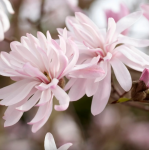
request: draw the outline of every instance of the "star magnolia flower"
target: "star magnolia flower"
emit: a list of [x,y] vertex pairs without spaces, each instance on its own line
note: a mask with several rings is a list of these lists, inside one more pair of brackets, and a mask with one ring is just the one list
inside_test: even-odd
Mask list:
[[[81,13],[76,13],[75,17],[68,17],[66,21],[67,26],[71,32],[69,34],[78,45],[80,52],[80,57],[78,61],[78,65],[69,75],[72,79],[71,78],[65,88],[67,91],[70,87],[69,95],[72,102],[79,99],[86,93],[88,97],[93,95],[93,99],[91,109],[93,115],[96,115],[103,111],[109,99],[111,88],[111,65],[118,81],[121,86],[125,91],[129,91],[132,85],[131,75],[125,65],[126,65],[134,69],[142,72],[146,65],[149,65],[149,57],[134,47],[143,47],[149,45],[149,40],[140,40],[127,37],[122,35],[121,33],[128,28],[133,24],[142,16],[142,12],[135,12],[123,18],[116,23],[113,18],[109,18],[107,31],[102,29],[99,29],[88,17]],[[97,63],[96,67],[102,67],[105,72],[105,76],[103,78],[85,79],[75,79],[74,77],[79,70],[78,68],[79,64],[87,65],[92,63],[91,59],[96,59]],[[62,30],[58,29],[58,30],[61,35]]]
[[[47,38],[40,32],[37,33],[37,38],[31,35],[32,34],[27,34],[27,37],[22,37],[21,42],[12,42],[10,46],[12,51],[9,53],[1,52],[0,63],[0,75],[11,77],[12,81],[13,80],[17,82],[1,89],[0,90],[0,99],[3,99],[0,104],[8,106],[3,118],[6,120],[4,124],[5,127],[10,126],[18,122],[21,117],[23,113],[31,109],[34,105],[39,106],[39,108],[34,118],[28,124],[32,125],[32,131],[35,132],[39,129],[45,124],[49,117],[52,111],[53,101],[53,97],[55,96],[61,105],[55,105],[55,110],[60,111],[67,110],[69,103],[69,97],[63,89],[64,83],[64,76],[73,68],[76,63],[78,59],[79,53],[77,48],[73,42],[68,38],[66,42],[63,37],[60,36],[60,47],[56,40],[51,39],[49,32],[47,32]],[[63,36],[67,36],[66,29]]]
[[143,14],[149,21],[149,5],[144,4],[140,7],[143,9]]
[[[120,4],[120,8],[119,12],[115,12],[110,9],[105,10],[106,20],[107,18],[107,24],[108,22],[108,18],[112,18],[116,21],[114,22],[117,22],[123,17],[129,14],[129,10],[128,9],[124,4]],[[126,30],[121,33],[125,35],[128,33],[128,30]]]
[[45,149],[46,150],[68,150],[69,147],[72,146],[72,143],[68,143],[63,145],[59,148],[57,149],[53,136],[51,133],[47,133],[45,137],[44,145]]
[[13,8],[12,7],[10,2],[8,1],[10,0],[1,0],[0,3],[0,40],[1,42],[4,38],[4,34],[7,30],[8,32],[8,30],[10,26],[9,20],[3,9],[4,9],[2,3],[3,2],[4,2],[9,13],[13,14],[14,12]]

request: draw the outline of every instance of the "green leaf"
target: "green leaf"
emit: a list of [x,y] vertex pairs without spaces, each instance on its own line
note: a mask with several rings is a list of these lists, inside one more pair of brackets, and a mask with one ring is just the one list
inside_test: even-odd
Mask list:
[[121,103],[126,102],[132,100],[128,98],[120,98],[117,102],[117,103]]

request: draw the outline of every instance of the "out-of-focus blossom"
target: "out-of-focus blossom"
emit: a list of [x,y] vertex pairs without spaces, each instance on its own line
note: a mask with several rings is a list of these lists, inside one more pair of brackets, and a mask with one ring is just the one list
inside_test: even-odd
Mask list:
[[[72,102],[79,99],[86,93],[88,97],[93,95],[93,99],[91,109],[93,115],[96,115],[103,111],[108,101],[110,96],[111,86],[111,66],[113,69],[116,77],[118,81],[121,86],[125,91],[129,91],[132,85],[131,75],[125,65],[129,66],[135,70],[142,71],[149,63],[149,56],[145,54],[136,48],[134,47],[145,47],[149,45],[149,40],[145,40],[135,39],[128,37],[122,35],[121,33],[132,25],[142,16],[142,12],[138,11],[140,12],[135,12],[123,18],[116,23],[113,18],[109,18],[108,23],[108,27],[107,31],[104,29],[99,29],[88,17],[81,13],[76,13],[74,17],[68,17],[66,21],[67,26],[71,32],[70,35],[78,45],[80,52],[80,57],[78,63],[87,66],[91,65],[94,61],[98,64],[94,66],[96,68],[100,67],[104,69],[105,73],[104,77],[96,77],[91,79],[87,79],[83,77],[79,79],[75,79],[74,77],[78,71],[83,71],[77,67],[73,69],[73,71],[69,75],[73,78],[69,80],[68,85],[70,86],[66,86],[65,90],[69,89],[72,85],[72,87],[69,92],[69,95]],[[89,72],[89,66],[86,70],[86,72]],[[60,35],[62,30],[59,30]]]
[[1,146],[1,149],[4,150],[21,150],[19,149],[24,150],[31,150],[35,149],[38,150],[37,144],[36,146],[35,143],[30,141],[31,140],[25,139],[20,139],[18,140],[13,140],[11,141],[10,139],[9,143],[7,140],[7,145],[6,143],[2,145],[4,146]]
[[[19,26],[25,33],[29,31],[32,32],[37,28],[32,28],[31,24],[28,21],[28,19],[32,21],[33,22],[35,22],[40,19],[41,21],[41,25],[43,30],[47,29],[53,31],[51,32],[56,31],[56,27],[62,26],[64,25],[64,21],[67,16],[71,14],[70,13],[78,11],[82,11],[78,6],[78,0],[45,0],[44,5],[44,12],[42,17],[40,17],[41,3],[42,0],[24,0],[22,3],[19,15],[20,22],[19,20]],[[53,18],[57,18],[56,20]]]
[[[120,3],[120,8],[119,12],[115,12],[110,9],[105,10],[105,13],[107,22],[108,24],[108,19],[111,18],[112,18],[116,21],[114,22],[118,22],[120,19],[129,14],[129,11],[127,7],[125,6],[127,5],[121,4]],[[128,33],[128,30],[126,30],[121,33],[125,35]]]
[[149,5],[145,4],[144,3],[141,7],[143,10],[143,14],[149,21]]
[[[10,23],[8,18],[6,14],[5,13],[3,4],[2,6],[2,1],[0,1],[0,40],[1,42],[4,38],[4,34],[7,30],[8,32],[9,26],[10,28]],[[3,0],[3,2],[4,2],[7,9],[9,13],[13,14],[14,12],[13,8],[12,7],[10,2],[8,1],[10,0]]]
[[93,121],[97,126],[102,128],[106,128],[106,130],[101,131],[104,132],[108,132],[113,129],[114,125],[115,127],[116,125],[120,120],[120,116],[118,111],[116,111],[118,110],[112,107],[113,106],[108,106],[101,114],[94,117],[93,116]]
[[138,147],[144,150],[148,150],[149,148],[149,136],[148,138],[149,131],[149,127],[148,129],[149,124],[146,122],[140,122],[142,123],[134,122],[136,123],[128,124],[130,125],[126,127],[122,130],[124,131],[122,137],[124,137],[125,140],[127,140],[127,142],[132,144],[136,146],[138,149]]
[[[80,150],[83,145],[80,144],[83,143],[84,143],[80,128],[79,127],[78,125],[73,118],[69,115],[65,113],[61,113],[58,117],[56,117],[54,122],[52,130],[56,136],[55,138],[56,138],[58,142],[56,143],[59,145],[63,144],[64,143],[70,142],[74,143],[73,145],[73,149],[75,149]],[[59,127],[61,126],[62,128]]]
[[41,0],[31,0],[33,1],[28,0],[24,0],[21,6],[20,13],[19,12],[20,18],[20,19],[24,20],[22,19],[29,19],[33,21],[34,21],[38,20],[40,16],[40,12]]
[[35,132],[41,128],[47,121],[52,111],[53,103],[53,97],[55,96],[61,105],[55,105],[55,110],[60,111],[67,110],[69,103],[69,97],[63,89],[64,85],[64,76],[69,72],[70,72],[75,65],[78,59],[79,53],[77,48],[74,42],[67,38],[67,32],[65,29],[64,33],[64,37],[60,36],[60,46],[56,41],[52,39],[50,34],[51,33],[47,32],[47,39],[42,32],[37,32],[37,38],[30,34],[21,38],[21,43],[16,41],[12,42],[10,46],[12,51],[9,53],[1,52],[0,63],[0,75],[11,77],[12,81],[13,80],[17,82],[1,89],[0,90],[0,99],[4,99],[0,103],[2,105],[8,106],[3,118],[6,120],[4,124],[5,127],[13,125],[19,121],[24,112],[30,110],[34,106],[40,106],[35,116],[28,124],[32,125],[32,131]]
[[82,11],[78,6],[78,2],[79,4],[78,0],[65,0],[66,2],[73,12],[82,12]]
[[45,150],[68,150],[69,147],[72,146],[72,143],[68,143],[63,145],[57,149],[53,136],[51,133],[47,133],[45,137],[45,141],[44,144]]
[[109,18],[113,18],[115,21],[116,22],[117,22],[123,17],[129,14],[129,10],[128,9],[124,4],[120,4],[120,8],[119,12],[114,12],[114,11],[109,9],[105,10],[105,13],[107,21],[107,23]]
[[142,73],[140,79],[140,81],[144,81],[144,82],[148,88],[149,86],[149,69],[145,68]]

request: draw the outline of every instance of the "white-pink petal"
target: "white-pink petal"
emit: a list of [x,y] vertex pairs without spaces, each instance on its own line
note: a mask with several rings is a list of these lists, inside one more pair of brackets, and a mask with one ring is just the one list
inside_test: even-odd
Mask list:
[[104,110],[105,107],[108,102],[110,96],[111,90],[111,67],[112,66],[108,65],[108,71],[106,77],[98,83],[98,88],[96,92],[93,97],[91,108],[91,111],[93,115],[96,115],[100,113]]
[[58,150],[68,150],[69,147],[72,146],[72,143],[67,143],[58,148]]
[[54,109],[55,107],[55,110],[59,111],[63,111],[67,109],[68,108],[70,99],[66,92],[60,87],[58,86],[54,89],[52,89],[52,91],[54,95],[59,102],[60,105],[55,105]]
[[16,109],[23,112],[30,110],[37,102],[39,99],[41,95],[41,91],[36,91],[33,96],[29,99],[28,100],[28,101],[21,106],[17,107]]
[[46,114],[43,119],[38,122],[34,124],[33,124],[32,128],[32,132],[35,133],[36,132],[46,123],[50,116],[52,111],[53,101],[52,103],[53,96],[50,101],[51,102],[48,102],[47,106],[48,104],[47,110],[45,114]]
[[117,23],[116,31],[118,34],[121,33],[132,25],[139,19],[140,19],[140,18],[142,15],[142,11],[137,11],[139,12],[135,12],[128,15],[119,20]]
[[129,91],[130,90],[132,85],[132,81],[131,76],[128,70],[124,64],[118,59],[117,58],[113,58],[110,62],[110,64],[111,64],[114,71],[116,77],[118,81],[121,86],[125,91]]
[[95,83],[95,79],[88,79],[86,85],[86,95],[89,97],[95,94],[98,88],[98,84],[100,83],[96,82]]
[[86,81],[86,79],[77,79],[74,84],[70,89],[68,94],[70,98],[70,101],[75,101],[81,98],[85,95]]
[[54,139],[53,135],[51,133],[47,133],[45,137],[44,146],[45,150],[57,150],[57,149]]

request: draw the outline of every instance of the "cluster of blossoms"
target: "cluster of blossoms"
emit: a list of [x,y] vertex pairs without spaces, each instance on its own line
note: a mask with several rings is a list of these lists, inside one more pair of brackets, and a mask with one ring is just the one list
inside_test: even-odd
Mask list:
[[[149,46],[149,40],[135,39],[128,37],[123,34],[129,27],[142,17],[143,13],[141,10],[130,14],[116,21],[112,18],[108,18],[108,25],[107,29],[99,29],[87,16],[82,13],[77,12],[74,17],[67,17],[66,24],[69,31],[66,29],[58,29],[59,35],[59,39],[56,40],[52,39],[50,34],[48,31],[46,36],[40,32],[37,33],[37,38],[30,34],[21,37],[21,42],[14,41],[10,44],[11,50],[9,53],[1,52],[0,59],[0,74],[9,77],[16,82],[4,88],[0,89],[0,105],[8,106],[3,117],[5,121],[4,125],[5,127],[13,125],[17,123],[25,112],[29,110],[34,106],[39,107],[35,116],[28,124],[32,125],[32,132],[38,131],[48,120],[53,108],[53,100],[54,96],[58,100],[59,104],[54,106],[55,110],[60,111],[66,110],[69,106],[69,102],[78,100],[86,94],[89,97],[93,96],[91,111],[93,115],[97,115],[103,111],[109,99],[111,91],[111,69],[112,67],[117,80],[122,88],[126,91],[130,90],[132,86],[132,81],[131,76],[126,66],[138,71],[142,71],[149,66],[149,56],[139,50],[135,47],[145,47]],[[7,27],[8,30],[8,21],[6,26],[5,25],[6,20],[2,16],[1,25],[3,25],[3,29],[5,32]],[[63,150],[68,149],[71,144],[67,144],[63,147],[59,148],[59,150]],[[50,133],[46,137],[52,139],[52,143],[54,139]],[[55,143],[48,146],[50,147],[54,146],[54,150],[56,149]],[[149,15],[145,11],[144,13],[147,19]],[[149,6],[141,6],[146,10]],[[1,11],[1,16],[5,15]],[[8,0],[4,2],[8,4]],[[65,92],[69,90],[68,94]]]

